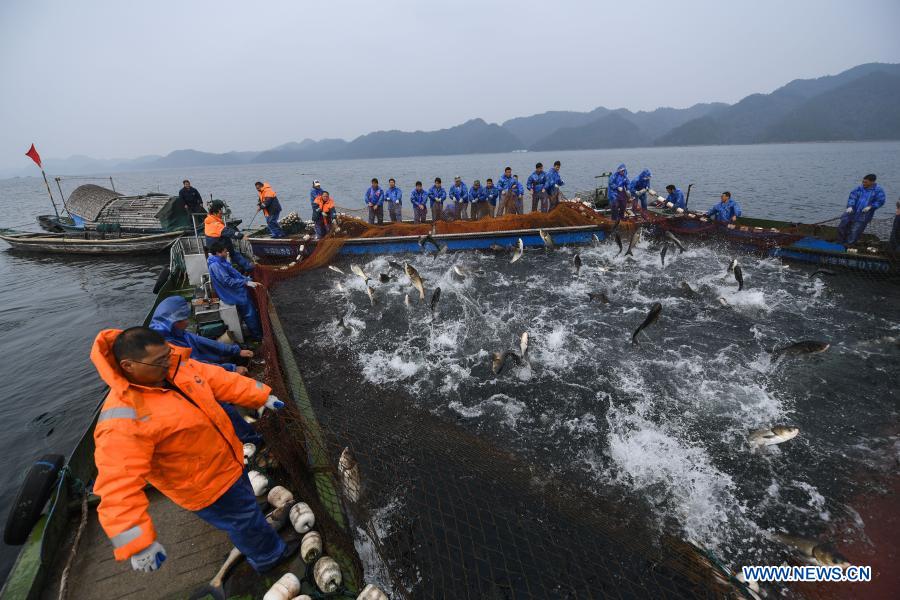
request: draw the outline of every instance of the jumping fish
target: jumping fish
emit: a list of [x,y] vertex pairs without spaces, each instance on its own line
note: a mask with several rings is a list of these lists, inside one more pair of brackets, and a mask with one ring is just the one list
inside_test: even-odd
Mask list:
[[341,316],[338,323],[338,326],[343,334],[349,336],[353,334],[353,329],[346,324],[343,316]]
[[524,252],[524,245],[522,239],[518,238],[517,242],[517,246],[512,258],[510,262],[514,263],[519,260],[522,256]]
[[388,260],[388,264],[391,268],[402,271],[403,269],[402,265],[397,262],[392,260]]
[[573,258],[573,264],[574,270],[576,275],[578,275],[582,266],[582,262],[580,254],[576,253]]
[[618,219],[616,220],[615,220],[613,228],[611,229],[611,233],[616,233],[618,230],[621,220],[619,219]]
[[521,364],[521,357],[515,352],[511,350],[507,350],[502,352],[492,352],[491,356],[492,360],[491,363],[493,374],[498,375],[502,371],[508,359],[512,358],[517,365]]
[[619,252],[614,256],[617,256],[622,253],[623,249],[623,246],[621,238],[618,232],[615,232],[614,235],[615,240],[617,245],[619,249]]
[[407,306],[407,307],[411,305],[410,301],[409,294],[405,294],[404,301],[405,306]]
[[608,304],[609,300],[607,296],[604,292],[588,292],[588,297],[590,301],[596,301],[600,302],[604,304]]
[[380,275],[379,273],[379,281],[382,283],[388,283],[392,278],[391,276],[385,273],[381,273]]
[[592,243],[594,247],[599,246],[601,242],[599,238],[596,234],[592,234]]
[[466,273],[457,265],[453,265],[452,270],[452,271],[460,280],[464,280],[466,276]]
[[529,346],[529,336],[527,332],[524,332],[520,338],[520,347],[521,357],[524,358],[526,357]]
[[719,297],[718,300],[723,307],[729,307],[730,305],[727,300],[723,297]]
[[695,297],[699,294],[686,282],[684,280],[681,284],[681,288],[685,293],[687,295],[691,297]]
[[739,264],[735,264],[733,270],[735,279],[738,283],[739,286],[738,291],[740,291],[743,289],[744,283],[742,272],[742,270]]
[[625,256],[633,256],[633,250],[637,245],[640,241],[641,227],[636,227],[631,236],[629,242],[628,248],[626,252],[625,251]]
[[799,428],[780,425],[776,425],[768,429],[761,429],[753,431],[749,434],[749,442],[752,448],[760,448],[764,446],[776,445],[791,440],[799,434]]
[[555,247],[553,240],[550,234],[540,229],[539,228],[538,232],[544,244],[547,248],[551,249]]
[[728,273],[732,272],[738,264],[738,262],[736,258],[731,261],[727,270]]
[[424,301],[425,297],[423,282],[417,270],[413,266],[408,263],[404,263],[404,268],[405,272],[409,278],[412,285],[419,291],[420,301]]
[[370,300],[371,305],[375,307],[376,300],[375,302],[374,289],[370,286],[366,285],[366,290]]
[[658,319],[662,309],[662,305],[658,302],[655,302],[652,306],[648,314],[645,319],[635,331],[632,337],[632,344],[639,344],[637,337],[640,332],[652,324]]
[[433,313],[439,301],[441,294],[441,287],[436,287],[432,295],[430,303],[430,309]]
[[668,248],[668,243],[664,243],[660,254],[662,266],[666,265],[665,264],[665,258]]
[[340,456],[338,464],[338,469],[344,493],[349,501],[355,504],[359,499],[361,488],[361,482],[358,462],[349,447],[345,447]]
[[343,275],[346,274],[343,270],[336,266],[328,264],[328,268],[331,270],[335,272]]
[[803,537],[780,533],[776,533],[771,536],[787,546],[799,552],[803,559],[807,562],[823,566],[837,566],[844,569],[850,566],[848,559],[838,552],[829,544],[820,542]]
[[685,249],[683,245],[677,237],[670,231],[665,231],[665,237],[673,243],[679,249],[680,253],[684,253]]
[[785,355],[789,356],[802,354],[819,353],[826,351],[830,347],[829,343],[811,340],[803,340],[778,349],[774,349],[772,353],[774,357]]
[[370,278],[364,271],[362,268],[355,264],[351,264],[351,271],[358,276],[363,279],[366,284],[367,284]]
[[426,249],[426,244],[430,243],[435,247],[435,251],[437,252],[441,251],[441,245],[433,238],[431,234],[426,234],[419,237],[418,240],[418,244],[424,249]]
[[337,287],[338,291],[343,292],[345,291],[345,289],[341,282],[337,282]]

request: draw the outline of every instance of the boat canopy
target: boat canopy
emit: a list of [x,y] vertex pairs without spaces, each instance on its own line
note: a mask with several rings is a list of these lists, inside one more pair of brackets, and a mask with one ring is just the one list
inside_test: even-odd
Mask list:
[[79,226],[94,228],[101,224],[114,225],[134,230],[154,230],[171,231],[179,229],[187,229],[191,227],[191,218],[176,197],[158,193],[134,196],[124,196],[112,190],[93,184],[85,184],[75,189],[70,195],[66,203],[66,207]]

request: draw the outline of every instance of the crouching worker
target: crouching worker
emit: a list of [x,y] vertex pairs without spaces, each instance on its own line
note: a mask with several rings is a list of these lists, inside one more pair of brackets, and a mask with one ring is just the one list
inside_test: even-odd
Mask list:
[[213,200],[209,206],[209,213],[204,221],[205,246],[207,250],[217,241],[222,241],[228,250],[232,260],[241,270],[248,272],[253,270],[254,264],[235,248],[235,241],[240,239],[244,236],[233,228],[225,224],[223,215],[224,203],[220,200]]
[[228,261],[228,250],[223,242],[215,242],[210,249],[210,254],[207,260],[210,279],[217,295],[224,303],[236,306],[241,319],[247,327],[252,337],[258,340],[262,338],[262,330],[258,313],[248,292],[247,288],[260,285],[235,270]]
[[[163,300],[156,308],[149,327],[163,336],[167,343],[173,346],[190,349],[190,358],[205,363],[217,365],[227,370],[246,376],[248,372],[246,367],[234,365],[235,360],[252,358],[254,354],[251,350],[242,349],[236,344],[227,344],[186,331],[192,311],[187,300],[180,296],[172,296]],[[230,419],[237,435],[242,443],[252,443],[259,447],[263,439],[243,418],[232,404],[222,403],[222,407]]]
[[332,225],[335,221],[336,215],[336,211],[334,202],[328,191],[324,191],[314,200],[314,222],[316,238],[319,239],[331,231]]
[[133,569],[148,572],[161,568],[167,554],[155,531],[144,486],[149,483],[176,504],[225,532],[257,572],[269,571],[294,552],[266,522],[244,470],[242,446],[219,402],[232,402],[252,409],[284,407],[268,386],[224,369],[189,359],[190,349],[170,347],[159,333],[142,326],[124,330],[107,329],[98,334],[91,352],[91,360],[110,390],[99,415],[94,433],[97,474],[94,491],[100,498],[98,520],[111,541],[117,561],[130,560]]

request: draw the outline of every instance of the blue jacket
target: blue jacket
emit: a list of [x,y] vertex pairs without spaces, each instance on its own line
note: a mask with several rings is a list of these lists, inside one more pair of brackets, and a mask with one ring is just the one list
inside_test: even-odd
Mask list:
[[149,325],[150,329],[160,332],[170,344],[191,349],[190,358],[206,363],[219,365],[230,371],[235,371],[235,365],[229,361],[240,354],[241,348],[236,344],[226,344],[189,332],[184,329],[174,327],[175,323],[189,318],[191,314],[190,304],[181,296],[172,296],[163,300],[157,307]]
[[717,221],[727,222],[731,221],[732,216],[740,217],[742,213],[739,204],[731,198],[726,203],[718,202],[707,212],[707,216],[713,216]]
[[559,187],[561,187],[565,185],[558,172],[556,169],[551,169],[547,174],[544,189],[548,194],[551,194],[557,192]]
[[467,200],[469,202],[480,202],[486,200],[485,188],[481,186],[475,187],[474,186],[469,189]]
[[422,188],[421,192],[415,189],[410,193],[410,200],[413,206],[425,206],[428,200],[428,192]]
[[649,189],[651,174],[650,169],[644,169],[636,179],[632,180],[628,188],[632,195],[642,193]]
[[383,205],[385,195],[384,193],[384,189],[380,187],[376,190],[376,189],[370,186],[367,190],[365,194],[365,201],[367,205],[379,206]]
[[534,171],[527,179],[526,184],[526,189],[538,192],[543,191],[544,189],[547,178],[547,173]]
[[385,191],[385,199],[391,202],[398,204],[402,204],[402,191],[398,186],[393,188],[388,187]]
[[310,202],[314,207],[316,198],[320,195],[325,191],[322,187],[318,188],[312,187],[310,191]]
[[511,183],[515,181],[513,177],[511,176],[508,177],[503,174],[498,180],[496,186],[502,191],[509,189]]
[[629,189],[629,181],[626,168],[624,163],[618,166],[615,172],[611,174],[608,180],[608,198],[614,198],[617,190],[620,186],[625,190]]
[[210,277],[215,292],[223,302],[233,305],[243,305],[248,304],[250,300],[246,285],[250,278],[242,275],[236,270],[231,265],[227,260],[211,253],[207,260]]
[[666,203],[672,203],[674,209],[680,208],[685,209],[686,207],[685,197],[683,193],[680,189],[676,188],[672,193],[667,194]]
[[429,203],[433,206],[434,202],[443,202],[447,197],[447,192],[443,187],[439,188],[432,186],[428,192]]
[[524,188],[520,182],[513,178],[508,185],[508,191],[512,191],[518,196],[524,195]]
[[[868,223],[872,218],[876,209],[884,205],[886,198],[883,188],[880,185],[876,184],[867,190],[861,185],[857,186],[849,195],[847,204],[847,208],[853,208],[854,212],[851,216],[852,220],[857,221],[862,221]],[[867,205],[873,207],[867,212],[862,212]]]
[[468,202],[468,188],[464,182],[460,182],[459,186],[454,185],[449,188],[449,197],[453,200],[459,202]]
[[485,186],[483,189],[483,195],[485,199],[489,201],[492,206],[496,206],[501,191],[498,187],[494,186],[489,187]]

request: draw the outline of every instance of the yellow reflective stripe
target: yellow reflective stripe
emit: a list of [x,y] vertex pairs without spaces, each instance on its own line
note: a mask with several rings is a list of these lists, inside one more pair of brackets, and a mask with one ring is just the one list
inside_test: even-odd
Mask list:
[[119,548],[139,538],[143,532],[141,526],[135,526],[112,537],[111,542],[115,548]]
[[101,412],[98,418],[98,424],[109,419],[136,419],[137,415],[135,410],[127,407],[119,407],[115,408],[111,408]]

